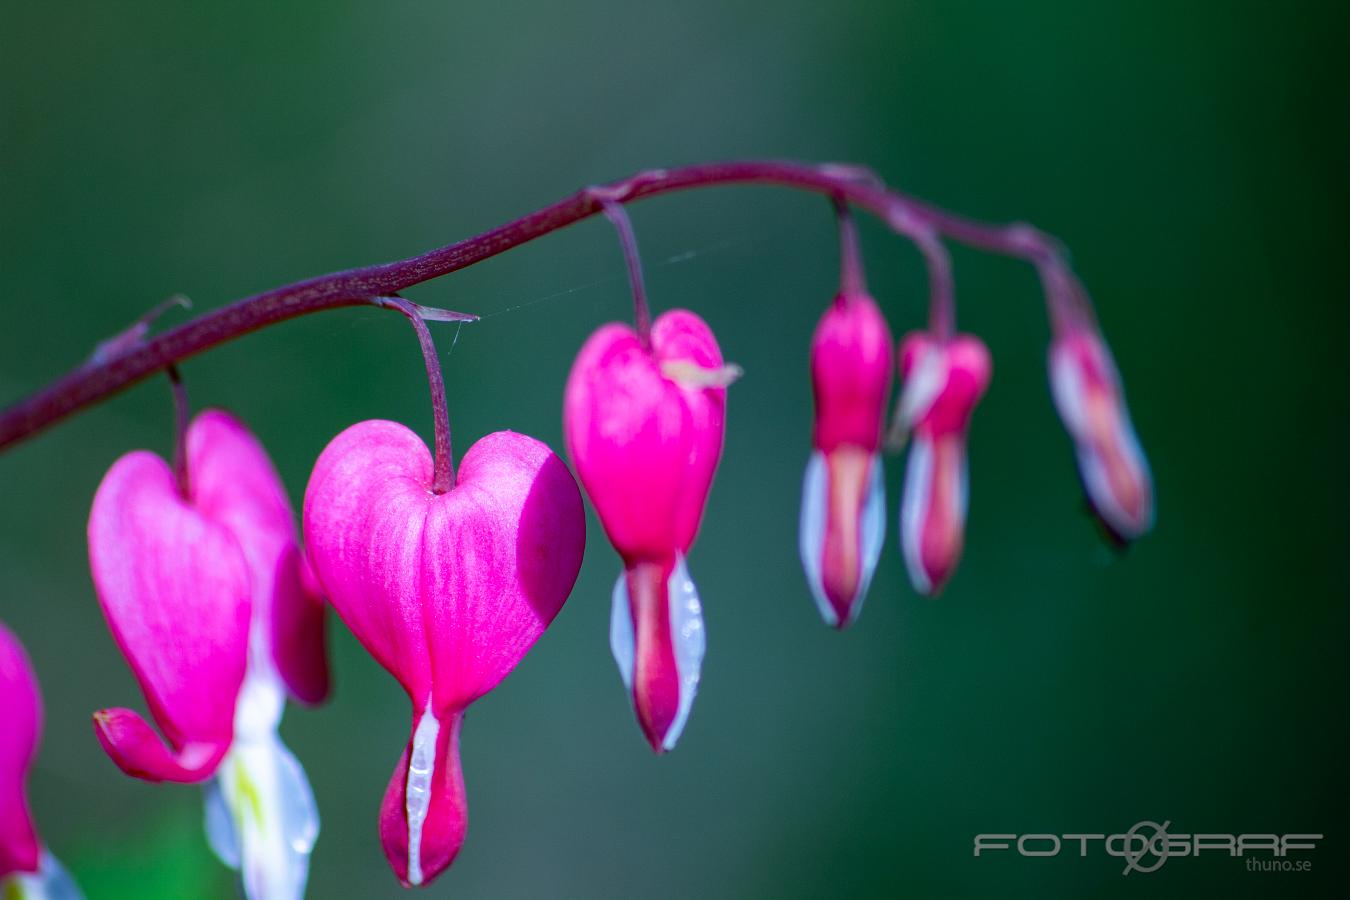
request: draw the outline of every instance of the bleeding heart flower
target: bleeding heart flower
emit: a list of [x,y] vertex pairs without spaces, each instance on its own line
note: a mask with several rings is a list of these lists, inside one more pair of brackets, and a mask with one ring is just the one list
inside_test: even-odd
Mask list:
[[104,710],[95,714],[96,734],[111,758],[129,775],[152,781],[198,782],[216,776],[207,786],[207,830],[212,846],[226,864],[239,870],[248,897],[302,897],[319,820],[303,769],[276,736],[288,685],[300,699],[316,703],[328,693],[321,598],[312,589],[286,494],[263,448],[235,418],[217,410],[199,415],[186,430],[186,494],[165,461],[143,450],[128,454],[112,466],[96,494],[89,524],[90,557],[96,590],[114,636],[138,678],[154,718],[172,749],[167,750],[144,719],[129,709]]
[[600,327],[583,346],[571,371],[565,392],[564,431],[570,455],[610,540],[626,566],[612,593],[611,647],[626,687],[631,691],[639,723],[653,748],[659,753],[673,748],[685,723],[697,689],[705,642],[700,602],[684,560],[695,539],[722,446],[727,385],[740,371],[725,365],[713,334],[697,315],[680,309],[661,314],[651,329],[649,347],[629,326],[613,323]]
[[884,318],[872,298],[864,293],[840,293],[817,327],[811,347],[811,372],[815,403],[813,452],[805,474],[800,525],[800,553],[810,586],[823,619],[831,626],[844,628],[858,617],[885,540],[885,497],[883,471],[878,451],[892,375],[892,337]]
[[82,894],[57,860],[41,846],[28,806],[25,787],[28,769],[38,749],[42,724],[42,708],[36,678],[22,646],[14,635],[0,622],[0,897],[24,900],[78,900]]
[[914,332],[902,339],[900,367],[903,382],[898,418],[912,436],[900,515],[901,542],[910,579],[916,590],[925,595],[936,595],[954,571],[962,550],[968,498],[966,436],[972,411],[988,385],[992,369],[988,350],[976,336],[959,335],[946,342],[924,332]]
[[459,732],[464,709],[499,683],[513,669],[557,614],[575,583],[584,550],[585,522],[578,489],[565,465],[541,441],[508,431],[481,438],[464,457],[456,485],[444,494],[433,493],[433,461],[424,443],[405,426],[385,420],[356,423],[333,439],[316,462],[305,497],[304,529],[314,568],[335,609],[364,646],[405,688],[413,705],[413,732],[388,786],[381,809],[380,834],[389,862],[404,885],[427,884],[451,863],[460,848],[466,828],[466,806],[459,752]]
[[1074,442],[1079,472],[1088,500],[1104,527],[1118,541],[1125,542],[1138,538],[1151,527],[1153,519],[1153,493],[1149,467],[1130,419],[1119,375],[1107,345],[1098,334],[1083,328],[1074,328],[1055,340],[1049,350],[1049,368],[1052,393],[1059,415]]

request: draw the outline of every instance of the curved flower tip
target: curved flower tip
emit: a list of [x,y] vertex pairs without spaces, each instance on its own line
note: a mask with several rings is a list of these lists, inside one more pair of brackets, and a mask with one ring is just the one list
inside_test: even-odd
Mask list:
[[564,401],[564,432],[570,456],[610,540],[624,561],[625,571],[614,591],[610,642],[645,735],[658,753],[674,747],[696,692],[703,649],[701,606],[683,560],[695,539],[723,445],[728,367],[709,327],[692,312],[673,309],[654,322],[648,347],[630,327],[612,323],[599,328],[581,349],[569,375]]
[[878,450],[892,375],[892,338],[886,322],[873,300],[865,294],[841,294],[821,319],[811,345],[811,372],[815,406],[812,455],[805,475],[799,536],[802,562],[821,616],[829,625],[843,629],[858,617],[884,542],[885,526],[884,478]]
[[190,488],[193,505],[209,518],[225,526],[236,539],[248,565],[251,580],[254,626],[253,653],[274,668],[294,698],[311,705],[324,701],[329,690],[325,629],[325,604],[298,543],[294,514],[283,484],[262,444],[237,418],[221,410],[206,410],[194,418],[186,434]]
[[37,751],[42,725],[42,707],[36,679],[24,649],[14,635],[0,622],[0,886],[11,872],[37,872],[41,853],[40,843],[29,811],[25,788],[28,769]]
[[1131,422],[1118,372],[1105,342],[1097,333],[1077,329],[1053,341],[1049,353],[1049,368],[1052,393],[1059,414],[1074,443],[1079,474],[1089,503],[1108,534],[1121,543],[1137,539],[1151,528],[1154,514],[1152,482],[1148,464]]
[[95,495],[88,526],[90,560],[95,588],[113,635],[136,675],[154,718],[174,752],[164,750],[145,721],[127,710],[109,711],[96,717],[97,733],[106,750],[126,772],[144,778],[194,781],[211,774],[219,757],[214,748],[228,748],[232,736],[235,705],[246,667],[251,606],[249,569],[233,533],[180,494],[174,475],[162,458],[138,450],[119,459],[108,472]]
[[480,439],[464,457],[455,487],[439,496],[431,491],[434,463],[424,443],[407,428],[394,422],[368,421],[350,427],[331,442],[316,462],[304,500],[304,532],[313,566],[332,605],[361,643],[405,688],[418,715],[413,739],[389,786],[381,818],[381,838],[397,875],[407,884],[425,883],[450,863],[464,834],[464,804],[457,749],[459,717],[464,708],[497,685],[519,662],[557,614],[575,583],[584,550],[585,521],[579,491],[566,466],[541,442],[513,432],[499,432]]
[[130,776],[153,782],[168,781],[190,783],[203,780],[211,776],[229,748],[229,740],[210,742],[182,742],[172,750],[166,748],[159,737],[140,715],[129,709],[116,708],[97,711],[93,715],[95,734],[104,750],[122,771]]
[[963,334],[945,342],[918,331],[902,340],[900,365],[903,382],[899,414],[902,424],[912,435],[900,514],[901,542],[909,578],[917,591],[931,597],[939,593],[955,569],[962,551],[968,498],[966,436],[972,411],[987,387],[992,368],[988,350],[978,338]]

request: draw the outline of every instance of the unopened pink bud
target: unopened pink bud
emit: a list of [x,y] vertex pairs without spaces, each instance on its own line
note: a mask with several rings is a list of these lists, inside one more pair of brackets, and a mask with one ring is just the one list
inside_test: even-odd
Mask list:
[[860,293],[840,295],[821,319],[813,338],[810,361],[815,408],[811,458],[805,475],[799,537],[802,563],[822,617],[828,625],[844,628],[858,617],[884,542],[885,524],[884,478],[878,450],[892,376],[892,338],[886,322],[872,298]]
[[1132,425],[1117,369],[1105,343],[1097,333],[1078,328],[1055,340],[1049,351],[1050,383],[1055,404],[1065,428],[1073,439],[1080,476],[1090,505],[1108,532],[1123,543],[1137,538],[1150,529],[1153,518],[1153,490],[1148,464]]
[[900,411],[902,422],[912,433],[900,517],[901,543],[910,579],[916,590],[925,595],[937,595],[954,571],[962,552],[968,499],[966,437],[972,411],[988,385],[992,368],[988,350],[978,338],[963,334],[944,342],[922,332],[908,334],[901,344],[902,389]]
[[616,323],[600,327],[583,346],[569,375],[564,402],[564,431],[571,458],[609,538],[625,562],[612,599],[611,646],[647,740],[658,753],[673,748],[691,708],[698,682],[704,642],[700,601],[683,560],[694,542],[722,447],[727,383],[739,371],[725,364],[711,330],[697,315],[674,309],[654,321],[648,347],[631,328]]

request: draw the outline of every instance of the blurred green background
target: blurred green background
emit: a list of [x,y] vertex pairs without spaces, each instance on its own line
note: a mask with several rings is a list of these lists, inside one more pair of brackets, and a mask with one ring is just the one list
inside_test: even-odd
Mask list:
[[[588,557],[569,605],[517,672],[473,709],[463,735],[471,824],[463,854],[427,896],[737,898],[1208,895],[1287,897],[1333,889],[1346,875],[1346,172],[1349,105],[1343,3],[1000,2],[531,4],[4,3],[0,40],[0,404],[40,388],[167,294],[182,290],[202,309],[305,276],[409,255],[481,231],[576,189],[649,167],[753,155],[867,163],[898,187],[971,216],[1030,220],[1065,239],[1101,310],[1158,483],[1157,530],[1122,557],[1105,549],[1083,512],[1069,450],[1044,389],[1045,326],[1035,275],[1021,263],[955,250],[961,327],[983,334],[995,355],[995,382],[973,421],[968,552],[946,595],[927,602],[906,586],[893,525],[902,464],[887,463],[892,532],[863,617],[849,633],[820,624],[796,561],[796,520],[811,411],[805,356],[811,329],[835,287],[837,260],[829,206],[818,197],[769,188],[723,188],[646,201],[633,208],[655,306],[697,309],[748,374],[731,391],[726,451],[690,565],[704,598],[710,641],[701,694],[679,750],[658,761],[643,744],[607,649],[608,594],[619,565],[591,514]],[[108,634],[89,584],[83,532],[92,491],[115,456],[138,446],[169,452],[171,412],[164,381],[154,379],[0,456],[0,615],[27,643],[42,682],[49,719],[30,791],[42,834],[93,897],[233,897],[232,878],[205,849],[199,790],[127,780],[99,751],[88,722],[95,707],[143,703]],[[561,387],[575,350],[598,323],[630,313],[619,253],[609,226],[595,219],[410,293],[415,300],[483,313],[481,324],[438,327],[459,450],[492,429],[527,431],[560,449]],[[313,460],[334,433],[363,417],[395,418],[431,435],[422,364],[406,322],[383,311],[337,311],[282,325],[189,361],[183,368],[194,401],[237,410],[266,442],[297,503]],[[377,805],[410,726],[401,689],[332,622],[336,696],[320,711],[290,710],[282,732],[310,773],[324,820],[311,874],[311,897],[397,897],[376,836]],[[1121,876],[1118,859],[971,857],[976,832],[1120,832],[1147,818],[1186,832],[1324,832],[1311,874],[1252,873],[1228,857],[1172,860],[1157,874]],[[918,254],[870,220],[863,231],[870,282],[897,335],[922,321],[926,287]]]

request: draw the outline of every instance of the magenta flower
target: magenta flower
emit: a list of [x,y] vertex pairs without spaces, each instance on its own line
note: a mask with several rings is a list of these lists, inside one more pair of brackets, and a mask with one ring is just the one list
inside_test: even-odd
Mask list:
[[738,370],[725,365],[711,329],[693,312],[674,310],[662,314],[651,327],[649,346],[630,327],[612,322],[599,328],[582,347],[569,376],[564,400],[564,433],[571,458],[609,538],[625,563],[612,595],[611,647],[645,735],[658,754],[675,747],[695,697],[705,642],[700,601],[684,560],[694,541],[722,447],[727,384]]
[[1098,333],[1081,326],[1068,330],[1053,342],[1048,355],[1051,389],[1059,415],[1074,442],[1079,473],[1091,506],[1108,533],[1124,543],[1139,537],[1151,527],[1153,516],[1153,494],[1149,467],[1130,420],[1121,381],[1108,347]]
[[805,475],[800,526],[800,553],[811,588],[824,621],[842,629],[857,619],[884,543],[886,514],[883,469],[879,453],[883,420],[892,378],[892,339],[887,323],[868,294],[841,292],[818,324],[811,347],[811,372],[815,403],[813,450]]
[[53,856],[41,846],[29,809],[26,794],[27,771],[37,753],[42,725],[42,707],[36,678],[22,646],[14,635],[0,622],[0,897],[28,900],[77,900],[82,896],[69,876]]
[[497,432],[481,439],[465,454],[456,485],[443,494],[433,493],[433,460],[422,440],[404,426],[385,420],[354,424],[332,440],[316,462],[304,499],[304,531],[316,572],[335,609],[366,649],[405,687],[413,707],[412,734],[388,786],[380,812],[380,836],[390,864],[404,885],[427,884],[452,862],[463,841],[467,820],[458,735],[465,708],[496,686],[512,670],[554,618],[574,586],[584,550],[585,526],[579,491],[566,466],[541,442],[513,432]]
[[129,453],[113,464],[95,495],[88,528],[91,567],[96,591],[114,636],[138,680],[168,748],[140,715],[129,709],[105,709],[94,714],[95,732],[108,755],[129,775],[151,781],[199,782],[214,777],[207,790],[207,827],[212,846],[226,864],[239,869],[249,897],[298,897],[303,894],[309,854],[318,831],[317,814],[304,772],[276,735],[288,686],[304,701],[319,701],[327,692],[322,603],[310,586],[286,494],[264,450],[240,422],[223,412],[209,411],[198,416],[186,431],[185,487],[165,461],[146,450]]
[[958,335],[945,342],[925,332],[912,332],[901,341],[900,366],[903,381],[899,413],[900,422],[912,435],[900,514],[901,543],[910,579],[917,592],[936,596],[955,569],[961,555],[968,498],[966,435],[973,408],[987,387],[992,370],[987,347],[973,335]]

